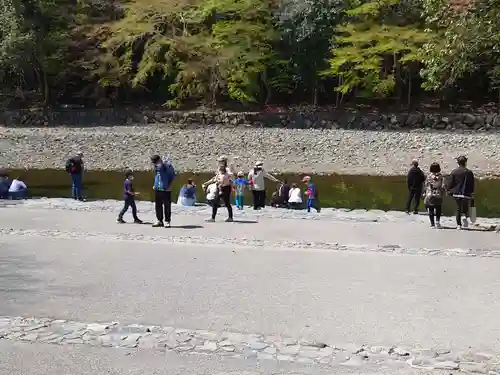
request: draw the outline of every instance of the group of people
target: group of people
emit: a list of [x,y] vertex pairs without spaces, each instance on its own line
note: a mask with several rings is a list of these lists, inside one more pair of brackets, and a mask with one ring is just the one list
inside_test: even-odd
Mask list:
[[[214,176],[201,185],[206,193],[207,201],[212,207],[212,216],[207,220],[214,223],[221,201],[228,211],[227,222],[233,221],[232,196],[234,194],[237,209],[243,209],[246,189],[251,191],[253,198],[253,208],[257,210],[265,206],[266,196],[265,180],[268,179],[280,184],[271,201],[271,205],[276,207],[303,208],[302,191],[296,183],[289,185],[286,180],[282,182],[265,170],[262,162],[257,162],[246,177],[243,171],[238,172],[235,179],[233,168],[229,165],[227,157],[221,156],[218,160],[218,166]],[[408,195],[406,210],[409,215],[413,201],[413,212],[417,213],[422,197],[432,227],[440,229],[443,199],[446,194],[452,195],[456,203],[456,217],[457,229],[468,227],[469,208],[473,203],[475,182],[473,172],[467,168],[467,158],[461,155],[457,160],[458,167],[452,171],[447,182],[442,174],[440,165],[435,162],[430,165],[427,177],[419,166],[418,161],[413,161],[407,177]],[[153,227],[170,227],[171,217],[172,185],[177,175],[171,161],[163,161],[159,155],[155,155],[150,158],[154,168],[154,180],[153,184],[156,220]],[[82,192],[83,154],[80,152],[66,162],[66,171],[71,175],[73,199],[83,200]],[[133,187],[133,172],[127,171],[124,183],[124,205],[118,216],[118,223],[124,223],[123,215],[131,208],[134,222],[142,223],[137,214],[135,198],[138,194]],[[27,186],[17,178],[10,182],[7,176],[0,176],[0,198],[9,196],[20,197],[27,192]],[[308,212],[313,208],[320,212],[318,193],[309,176],[305,176],[301,181],[306,184],[305,194],[306,208]],[[184,205],[193,205],[196,201],[196,186],[191,178],[181,189],[177,203]]]
[[9,176],[6,172],[0,172],[0,199],[8,199],[17,200],[26,197],[28,189],[26,184],[22,181],[19,175],[12,179]]
[[[233,168],[229,166],[227,157],[222,156],[218,160],[218,167],[214,176],[202,184],[202,189],[207,191],[207,202],[212,206],[212,216],[206,221],[215,222],[218,210],[222,202],[228,213],[227,222],[233,222],[232,195],[234,194],[237,208],[243,210],[245,190],[249,189],[253,196],[253,208],[257,210],[264,207],[266,198],[265,191],[265,178],[269,179],[275,182],[281,183],[282,190],[286,192],[286,182],[282,183],[275,177],[265,171],[262,162],[257,162],[246,178],[242,171],[238,172],[236,178],[234,178]],[[152,225],[156,227],[170,227],[171,220],[172,186],[176,176],[175,170],[171,162],[165,161],[158,155],[154,155],[151,159],[155,173],[153,185],[154,194],[155,210],[157,221]],[[117,223],[124,223],[124,215],[131,207],[134,223],[142,223],[137,214],[135,197],[140,194],[133,189],[133,171],[127,171],[125,177],[123,195],[124,193],[124,205],[117,218]],[[191,178],[181,189],[179,195],[178,203],[187,206],[193,205],[196,201],[196,186]],[[301,180],[306,183],[307,209],[315,208],[319,212],[316,189],[308,175]],[[295,183],[291,189],[287,189],[294,205],[301,203],[293,200],[295,196],[300,196],[300,190]],[[73,199],[81,199],[77,188]],[[68,161],[68,165],[71,173],[72,162]],[[81,161],[81,153],[76,160]],[[77,168],[73,173],[79,173]],[[82,181],[78,177],[77,182]],[[76,180],[72,176],[72,181]],[[299,193],[295,192],[298,188]]]
[[440,164],[435,162],[430,165],[429,174],[426,176],[419,166],[418,161],[413,161],[407,177],[408,193],[408,197],[406,207],[406,211],[409,215],[413,201],[413,212],[417,214],[421,199],[423,197],[425,207],[428,212],[431,227],[436,228],[441,228],[440,220],[442,213],[442,207],[444,196],[447,194],[453,196],[456,204],[456,219],[457,229],[467,228],[469,224],[469,209],[474,203],[474,196],[475,182],[473,172],[467,168],[467,157],[461,156],[456,159],[457,163],[457,167],[451,173],[447,182],[442,174]]

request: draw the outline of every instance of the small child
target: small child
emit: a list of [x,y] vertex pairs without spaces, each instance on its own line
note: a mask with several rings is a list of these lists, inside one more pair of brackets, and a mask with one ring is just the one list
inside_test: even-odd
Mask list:
[[241,210],[243,209],[244,201],[244,195],[245,187],[249,185],[249,184],[248,180],[244,178],[244,173],[243,171],[239,171],[237,175],[237,179],[234,181],[235,203],[238,209]]
[[125,175],[126,178],[124,182],[124,206],[120,212],[118,216],[117,223],[126,223],[123,219],[124,214],[127,212],[129,207],[133,208],[132,209],[132,213],[135,224],[140,224],[144,223],[138,218],[137,214],[137,210],[135,200],[135,196],[140,194],[134,191],[132,182],[134,178],[132,171],[128,170]]
[[306,197],[307,195],[307,200],[306,204],[307,212],[311,212],[311,208],[317,209],[315,210],[319,213],[321,209],[320,209],[319,205],[318,196],[315,186],[311,181],[311,177],[309,176],[305,176],[302,180],[302,182],[306,184],[307,188],[305,192]]

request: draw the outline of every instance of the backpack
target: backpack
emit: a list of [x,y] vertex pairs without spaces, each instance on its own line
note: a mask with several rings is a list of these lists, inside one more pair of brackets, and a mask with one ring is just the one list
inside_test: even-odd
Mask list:
[[438,203],[442,198],[443,191],[444,186],[443,177],[440,175],[436,175],[432,174],[428,176],[426,183],[426,189],[424,203],[427,205],[434,205]]

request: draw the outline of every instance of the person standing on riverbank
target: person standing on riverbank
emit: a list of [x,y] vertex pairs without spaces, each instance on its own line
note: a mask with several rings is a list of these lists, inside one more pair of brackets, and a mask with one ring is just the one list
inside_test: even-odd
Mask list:
[[248,185],[248,181],[244,178],[244,173],[243,171],[239,171],[237,175],[237,179],[234,182],[235,199],[235,203],[237,207],[239,210],[243,210],[244,204],[244,195],[245,189]]
[[219,163],[219,168],[216,175],[211,179],[203,184],[203,187],[215,181],[217,185],[217,192],[216,197],[212,203],[212,215],[210,219],[207,219],[207,222],[215,222],[215,220],[219,206],[221,197],[227,209],[228,213],[228,217],[225,222],[233,222],[233,212],[231,204],[231,198],[233,178],[232,174],[227,166],[227,161]]
[[[475,178],[473,172],[467,168],[467,158],[464,156],[459,156],[457,160],[458,167],[451,172],[451,180],[448,188],[451,192],[456,202],[456,217],[457,229],[468,228],[469,205],[473,196],[475,187]],[[462,214],[464,217],[462,220]]]
[[321,209],[319,205],[319,200],[318,193],[315,186],[311,181],[311,177],[309,176],[305,176],[302,180],[302,182],[306,184],[306,189],[305,194],[307,197],[306,206],[307,212],[310,212],[313,207],[318,213],[322,210]]
[[265,178],[269,179],[275,182],[280,182],[277,178],[266,172],[263,167],[263,162],[259,161],[255,163],[255,167],[249,172],[248,177],[252,192],[254,205],[254,211],[265,207],[266,196],[265,183]]
[[70,174],[72,183],[72,198],[76,200],[83,201],[82,188],[83,180],[82,182],[84,169],[83,154],[82,152],[78,152],[77,155],[67,160],[65,167],[66,171]]
[[137,209],[135,200],[135,196],[140,193],[134,191],[133,185],[133,181],[134,177],[132,171],[128,170],[125,175],[124,188],[124,206],[120,212],[118,216],[117,223],[126,223],[123,219],[124,214],[128,211],[129,207],[132,209],[132,213],[135,224],[140,224],[144,223],[138,218],[137,213]]
[[414,208],[413,213],[418,215],[418,210],[425,180],[425,175],[419,167],[418,161],[414,160],[410,169],[407,176],[408,196],[406,207],[406,211],[409,215],[412,201],[414,201]]
[[172,191],[171,187],[176,175],[175,169],[170,162],[164,162],[158,154],[151,157],[151,161],[154,166],[155,174],[153,189],[154,190],[155,210],[157,221],[152,227],[162,227],[169,228],[171,224],[171,213]]
[[442,212],[442,206],[444,190],[445,190],[443,177],[441,173],[441,169],[439,163],[433,162],[430,167],[430,172],[425,181],[425,186],[424,205],[428,211],[431,227],[441,228],[440,220]]

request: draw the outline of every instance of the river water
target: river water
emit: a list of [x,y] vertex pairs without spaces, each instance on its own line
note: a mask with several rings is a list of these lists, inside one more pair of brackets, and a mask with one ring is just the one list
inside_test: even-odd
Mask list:
[[[406,181],[405,176],[387,176],[338,175],[318,176],[311,176],[318,190],[322,207],[329,207],[360,209],[403,210],[407,196]],[[13,178],[18,176],[28,185],[31,196],[58,197],[71,197],[71,181],[65,170],[44,169],[46,170],[9,170],[9,175]],[[124,173],[119,171],[114,172],[104,171],[87,171],[84,177],[84,195],[91,199],[123,199],[123,187]],[[476,203],[478,215],[484,217],[500,217],[500,180],[492,179],[477,180],[476,195]],[[140,199],[152,200],[153,175],[151,171],[135,172],[134,188],[141,193]],[[179,188],[191,177],[198,186],[198,199],[204,202],[204,195],[201,188],[202,183],[213,176],[209,174],[200,174],[182,173],[177,176],[174,186],[174,195],[172,199],[176,200]],[[289,183],[297,182],[302,188],[300,175],[275,175],[282,180],[287,179]],[[444,203],[444,212],[449,215],[453,213],[454,203],[451,198],[447,197]],[[268,201],[273,191],[277,188],[277,184],[270,181],[267,184]],[[250,203],[250,193],[246,202]]]

